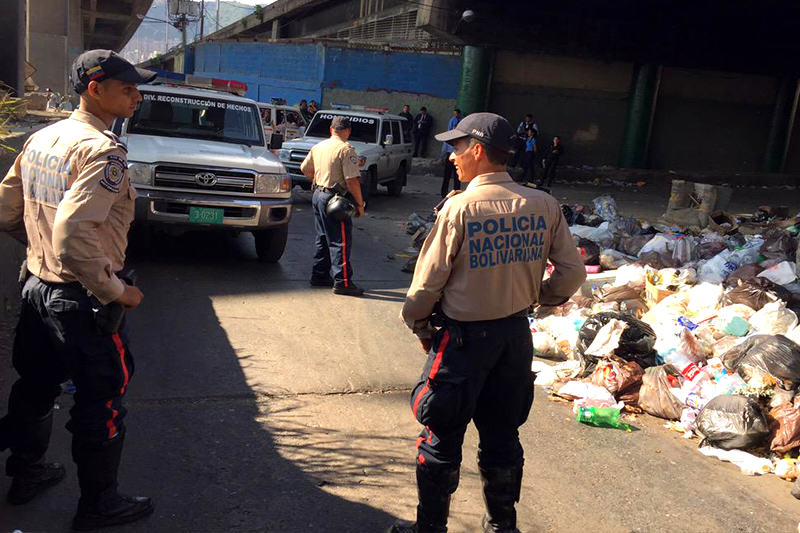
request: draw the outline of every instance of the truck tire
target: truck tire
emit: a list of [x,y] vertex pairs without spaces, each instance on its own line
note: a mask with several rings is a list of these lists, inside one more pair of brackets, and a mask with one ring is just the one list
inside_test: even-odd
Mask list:
[[252,232],[254,237],[256,250],[259,261],[265,263],[276,263],[283,255],[287,241],[288,233],[288,224],[279,227],[255,231]]
[[407,171],[406,166],[404,162],[402,162],[399,167],[395,175],[394,180],[388,183],[387,186],[388,194],[391,196],[400,196],[404,185],[406,180]]

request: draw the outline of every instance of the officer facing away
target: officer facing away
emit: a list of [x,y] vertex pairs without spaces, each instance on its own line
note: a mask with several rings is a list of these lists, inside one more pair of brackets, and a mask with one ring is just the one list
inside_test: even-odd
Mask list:
[[135,368],[123,322],[117,331],[101,325],[92,309],[112,303],[131,311],[139,305],[144,295],[138,288],[126,284],[117,275],[124,265],[129,226],[133,218],[135,191],[129,181],[125,146],[108,130],[115,118],[131,117],[142,99],[136,85],[154,80],[155,73],[137,68],[110,50],[91,50],[80,55],[73,64],[71,76],[75,91],[80,95],[80,107],[71,116],[32,135],[0,185],[0,231],[8,232],[28,246],[20,315],[13,350],[13,364],[19,376],[10,393],[7,416],[0,420],[0,449],[11,448],[5,472],[13,478],[7,498],[11,504],[26,504],[42,491],[64,479],[65,469],[61,464],[44,462],[52,427],[52,410],[62,382],[72,378],[76,390],[68,424],[81,494],[73,524],[76,530],[87,530],[134,521],[154,511],[150,498],[121,496],[117,491],[117,475],[125,434],[123,397]]
[[[484,532],[516,532],[515,502],[519,500],[523,468],[523,453],[517,430],[526,420],[533,401],[532,344],[527,316],[530,305],[559,305],[573,295],[585,279],[585,270],[557,201],[548,194],[515,183],[505,169],[515,132],[503,117],[490,113],[474,113],[463,119],[454,129],[437,135],[435,139],[453,144],[451,159],[466,190],[449,198],[439,212],[433,228],[421,250],[401,317],[417,336],[429,356],[411,397],[412,414],[425,427],[417,440],[416,474],[419,500],[416,523],[397,522],[391,532],[446,532],[450,498],[458,485],[464,433],[470,420],[474,421],[480,437],[478,460],[487,512],[483,520]],[[548,260],[556,267],[549,280],[542,280]]]
[[361,296],[364,291],[353,283],[353,271],[350,259],[352,244],[352,221],[349,215],[340,220],[328,213],[328,203],[334,195],[348,193],[356,201],[355,216],[360,217],[364,212],[365,206],[360,189],[358,158],[354,148],[347,142],[351,133],[350,118],[343,116],[334,116],[330,128],[331,137],[315,145],[303,161],[300,168],[304,175],[311,179],[314,191],[312,198],[316,237],[315,241],[316,249],[310,282],[311,286],[332,287],[335,294],[354,296]]

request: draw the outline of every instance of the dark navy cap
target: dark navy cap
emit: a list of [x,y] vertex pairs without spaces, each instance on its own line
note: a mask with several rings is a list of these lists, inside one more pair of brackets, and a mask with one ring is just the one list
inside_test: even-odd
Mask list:
[[509,122],[503,117],[493,113],[482,112],[468,115],[458,123],[454,129],[435,135],[436,140],[449,143],[461,138],[470,137],[482,143],[509,153],[514,148],[513,139],[516,133]]
[[351,122],[349,117],[345,116],[334,116],[331,123],[330,127],[336,130],[340,130],[351,129]]
[[135,83],[148,83],[154,80],[156,76],[155,72],[137,67],[120,56],[116,52],[109,50],[98,49],[85,52],[76,58],[72,65],[71,82],[75,91],[80,94],[86,91],[91,80],[100,82],[109,79],[115,79],[126,82]]

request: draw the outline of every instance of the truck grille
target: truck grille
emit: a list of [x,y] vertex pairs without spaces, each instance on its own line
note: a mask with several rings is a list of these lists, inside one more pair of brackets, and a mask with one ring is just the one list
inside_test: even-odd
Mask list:
[[[232,171],[219,169],[206,169],[158,165],[155,170],[154,186],[159,187],[207,191],[253,193],[255,177],[253,173]],[[195,177],[202,173],[213,173],[217,181],[212,185],[206,185],[199,182]]]
[[310,150],[290,150],[289,161],[295,162],[302,163],[306,157]]

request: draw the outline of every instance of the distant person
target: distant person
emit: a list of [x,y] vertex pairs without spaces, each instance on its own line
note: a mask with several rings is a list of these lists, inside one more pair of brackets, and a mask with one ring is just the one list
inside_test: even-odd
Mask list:
[[535,122],[532,114],[529,113],[524,116],[523,120],[517,127],[516,132],[515,155],[511,166],[513,167],[524,163],[525,144],[526,144],[528,137],[528,132],[532,130],[534,131],[534,137],[538,137],[538,126]]
[[303,99],[299,102],[298,107],[302,115],[308,120],[311,118],[308,108],[308,104],[306,100],[304,99]]
[[420,113],[414,118],[414,148],[413,157],[426,157],[428,138],[429,137],[433,122],[432,116],[428,114],[426,106],[422,106],[420,109]]
[[564,155],[565,151],[563,144],[561,142],[560,136],[555,136],[552,143],[547,152],[544,161],[544,168],[542,182],[546,188],[550,188],[552,183],[555,179],[556,171],[560,158]]
[[[441,188],[441,196],[444,197],[449,193],[449,184],[452,177],[454,190],[460,190],[461,186],[454,164],[450,160],[450,155],[453,151],[453,146],[449,143],[443,141],[441,155],[444,167],[443,172],[443,180]],[[448,130],[453,130],[461,119],[461,113],[460,109],[456,108],[453,113],[448,123]]]
[[536,168],[536,156],[538,149],[536,137],[534,128],[527,130],[527,138],[525,142],[523,156],[523,177],[522,182],[525,183],[533,182],[535,180]]
[[413,128],[413,124],[414,118],[410,111],[409,105],[402,105],[402,111],[398,114],[406,120],[402,124],[403,128],[404,136],[407,140],[410,140],[411,134]]
[[313,116],[318,110],[318,105],[316,101],[312,99],[309,103],[307,110],[309,115],[309,116],[313,117]]

